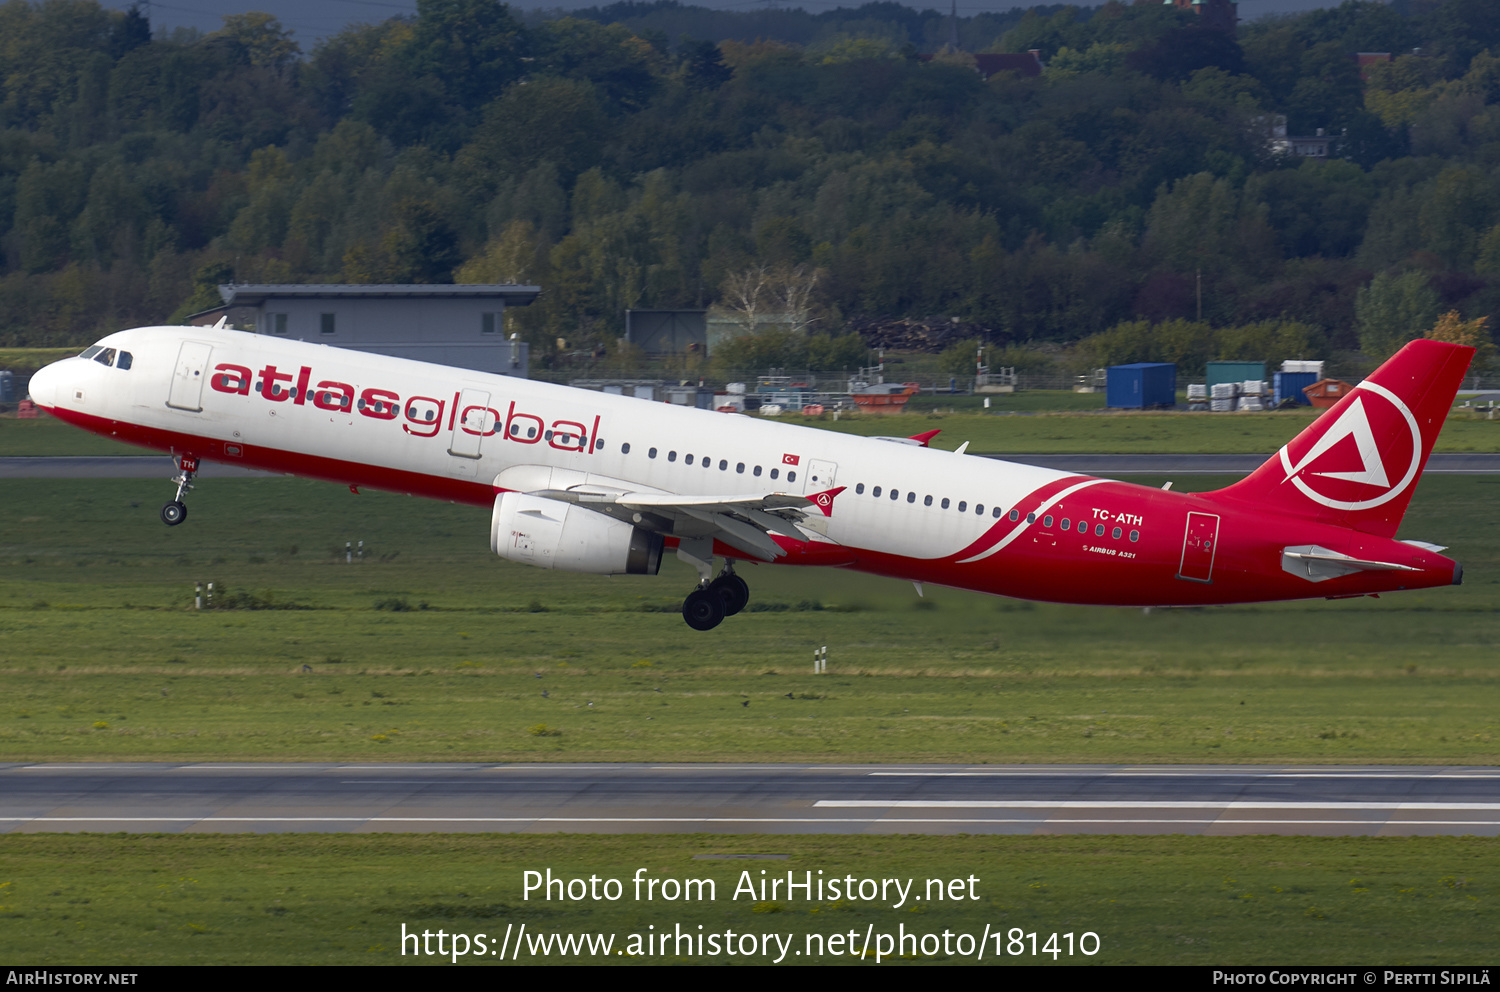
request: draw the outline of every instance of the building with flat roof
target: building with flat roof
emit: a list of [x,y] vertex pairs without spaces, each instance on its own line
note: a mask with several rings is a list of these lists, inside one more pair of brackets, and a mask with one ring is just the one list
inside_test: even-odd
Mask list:
[[505,307],[530,305],[541,292],[537,286],[432,284],[394,285],[227,285],[218,287],[225,306],[190,317],[193,324],[212,324],[224,317],[230,325],[259,333],[494,373],[527,377],[529,365],[528,345],[504,333]]

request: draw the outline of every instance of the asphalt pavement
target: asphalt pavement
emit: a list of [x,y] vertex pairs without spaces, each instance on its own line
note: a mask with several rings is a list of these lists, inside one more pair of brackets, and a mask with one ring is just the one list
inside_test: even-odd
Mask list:
[[66,764],[0,765],[0,832],[469,832],[999,834],[1107,833],[1111,834],[1500,835],[1500,769],[1449,767],[1087,766],[574,764]]

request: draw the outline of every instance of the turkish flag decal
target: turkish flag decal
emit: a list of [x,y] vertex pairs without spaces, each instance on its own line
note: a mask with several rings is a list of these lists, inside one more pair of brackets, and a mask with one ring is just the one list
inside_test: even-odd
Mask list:
[[793,454],[783,454],[783,464],[792,465],[794,466],[800,464],[800,456]]

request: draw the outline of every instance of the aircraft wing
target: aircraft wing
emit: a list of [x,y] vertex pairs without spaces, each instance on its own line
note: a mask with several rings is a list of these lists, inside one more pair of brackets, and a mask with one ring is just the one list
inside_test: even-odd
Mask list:
[[776,534],[798,541],[810,541],[819,527],[809,525],[809,511],[818,510],[826,519],[831,513],[833,499],[846,487],[840,487],[809,495],[782,493],[694,496],[665,493],[623,492],[586,485],[560,489],[544,489],[527,494],[567,502],[631,522],[638,526],[680,538],[713,538],[767,562],[787,554],[769,535]]

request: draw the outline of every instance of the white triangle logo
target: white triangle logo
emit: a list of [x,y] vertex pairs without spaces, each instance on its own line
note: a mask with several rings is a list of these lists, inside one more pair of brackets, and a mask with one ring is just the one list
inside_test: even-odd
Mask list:
[[1285,478],[1289,479],[1347,437],[1353,437],[1362,465],[1361,471],[1314,472],[1310,474],[1386,488],[1391,486],[1363,405],[1363,397],[1359,395],[1294,467],[1289,469]]

